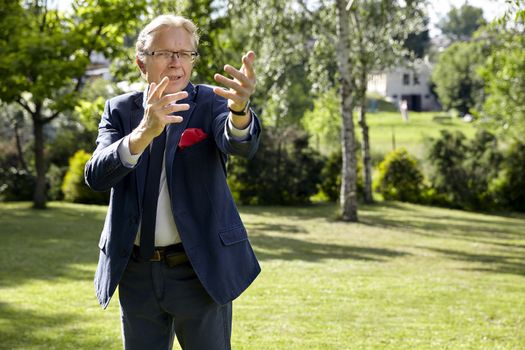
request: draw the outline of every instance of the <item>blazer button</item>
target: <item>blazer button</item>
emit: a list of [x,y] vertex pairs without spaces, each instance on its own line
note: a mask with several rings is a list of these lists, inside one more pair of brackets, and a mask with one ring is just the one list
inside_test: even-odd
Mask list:
[[134,216],[130,218],[130,222],[133,224],[138,224],[139,222],[139,221],[138,217]]
[[127,257],[129,255],[127,250],[125,249],[123,250],[122,251],[122,257]]

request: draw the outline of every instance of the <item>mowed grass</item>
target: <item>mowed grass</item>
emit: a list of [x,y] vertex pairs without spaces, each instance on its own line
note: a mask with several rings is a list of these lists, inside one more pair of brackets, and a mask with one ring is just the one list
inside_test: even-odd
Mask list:
[[[234,304],[233,349],[240,349],[519,349],[525,348],[525,216],[514,215],[500,216],[441,209],[393,202],[359,207],[360,223],[353,224],[336,221],[336,205],[318,205],[307,207],[242,207],[241,212],[263,270],[258,279]],[[94,295],[92,280],[98,255],[97,243],[106,207],[53,203],[47,211],[33,211],[28,203],[0,204],[0,349],[122,349],[118,298],[114,298],[107,311],[100,310]]]
[[[396,148],[406,148],[408,152],[420,160],[426,158],[426,153],[428,146],[425,144],[430,137],[434,138],[439,137],[441,130],[447,130],[451,132],[460,131],[465,134],[468,138],[472,138],[476,132],[476,128],[474,124],[468,123],[457,117],[449,118],[447,112],[415,112],[409,111],[409,122],[403,122],[400,112],[390,112],[368,113],[367,118],[371,148],[371,152],[375,161],[381,161],[384,155]],[[362,140],[361,134],[361,130],[356,123],[356,134],[359,140]]]

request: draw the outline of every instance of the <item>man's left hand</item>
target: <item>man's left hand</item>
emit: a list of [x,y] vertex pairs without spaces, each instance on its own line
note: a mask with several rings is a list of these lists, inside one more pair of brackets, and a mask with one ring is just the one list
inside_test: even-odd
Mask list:
[[215,87],[213,91],[217,94],[227,99],[229,108],[235,111],[242,111],[246,106],[251,96],[255,92],[256,84],[256,78],[253,66],[255,55],[254,51],[250,51],[242,57],[242,65],[239,71],[232,66],[225,64],[224,71],[234,78],[230,79],[220,74],[215,74],[214,79],[220,84],[228,88],[226,90],[220,87]]

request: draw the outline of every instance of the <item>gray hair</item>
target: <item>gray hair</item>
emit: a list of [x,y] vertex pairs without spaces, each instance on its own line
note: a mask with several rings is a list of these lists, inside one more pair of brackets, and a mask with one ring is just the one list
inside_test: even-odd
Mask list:
[[181,27],[187,31],[192,37],[194,48],[197,51],[199,40],[198,27],[190,20],[184,17],[176,15],[169,14],[167,15],[161,15],[152,20],[139,34],[137,40],[135,47],[136,49],[136,54],[140,59],[144,59],[144,52],[151,42],[154,36],[156,31],[166,27]]

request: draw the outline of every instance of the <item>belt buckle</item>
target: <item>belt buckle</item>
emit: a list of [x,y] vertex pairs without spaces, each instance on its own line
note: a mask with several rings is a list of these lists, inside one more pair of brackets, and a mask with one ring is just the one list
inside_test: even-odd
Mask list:
[[160,262],[162,259],[162,257],[159,250],[155,249],[151,258],[150,257],[150,261],[156,262]]

